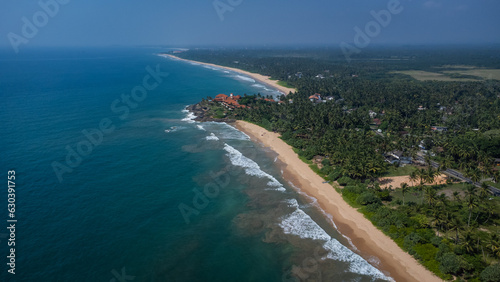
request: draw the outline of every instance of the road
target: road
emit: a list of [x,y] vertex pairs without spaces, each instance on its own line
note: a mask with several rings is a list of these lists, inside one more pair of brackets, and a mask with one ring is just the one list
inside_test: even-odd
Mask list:
[[[473,184],[478,187],[480,187],[482,183],[477,182],[473,183],[471,179],[467,178],[461,173],[455,170],[451,169],[446,169],[448,170],[442,171],[442,172],[448,175],[469,183]],[[498,196],[500,196],[500,189],[498,189],[492,186],[488,186],[493,195]],[[434,161],[430,161],[432,167],[437,168],[441,165],[438,163]],[[425,159],[421,156],[417,156],[416,159],[425,163]]]

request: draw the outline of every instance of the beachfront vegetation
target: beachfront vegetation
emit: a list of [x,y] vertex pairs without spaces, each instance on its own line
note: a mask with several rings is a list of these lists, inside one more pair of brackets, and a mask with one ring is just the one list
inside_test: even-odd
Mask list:
[[[479,75],[500,68],[499,50],[413,50],[397,50],[375,51],[365,50],[350,64],[342,60],[341,54],[325,50],[302,51],[262,50],[189,51],[181,55],[187,58],[240,68],[270,76],[296,88],[296,93],[280,97],[281,103],[270,102],[253,95],[246,95],[240,103],[250,108],[236,109],[228,114],[235,118],[249,121],[281,134],[283,140],[295,148],[301,158],[311,164],[316,172],[329,181],[337,181],[343,188],[339,190],[348,203],[360,209],[374,224],[436,275],[451,280],[455,277],[472,281],[500,281],[499,267],[500,255],[500,200],[489,193],[488,186],[451,183],[433,186],[438,170],[455,169],[474,181],[499,185],[500,174],[494,160],[500,159],[500,83],[495,76]],[[409,157],[425,159],[420,166],[397,167],[386,162],[386,152],[399,151]],[[381,176],[394,176],[409,175],[412,181],[394,189],[382,189],[376,179]],[[425,74],[436,73],[450,81],[420,81],[400,72],[415,74],[415,69]],[[325,101],[310,100],[310,96],[318,92]],[[319,156],[323,159],[318,167],[311,160]],[[429,165],[433,160],[441,166],[437,170]]]
[[394,195],[394,191],[380,189],[376,183],[364,183],[353,180],[341,190],[343,196],[349,203],[354,201],[364,206],[359,210],[380,229],[394,240],[400,247],[414,256],[425,266],[443,279],[452,279],[452,275],[468,280],[473,280],[481,275],[488,266],[498,263],[500,256],[500,242],[498,236],[500,220],[500,200],[489,195],[482,193],[472,185],[466,185],[458,196],[452,197],[446,196],[447,185],[425,186],[410,187],[405,194],[412,196],[406,198],[406,202],[399,199]]

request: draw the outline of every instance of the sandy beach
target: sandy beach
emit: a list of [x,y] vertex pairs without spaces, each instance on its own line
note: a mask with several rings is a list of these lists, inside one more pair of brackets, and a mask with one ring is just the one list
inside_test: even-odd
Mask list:
[[357,210],[348,205],[331,185],[324,182],[322,178],[311,170],[307,164],[301,161],[291,147],[279,138],[279,134],[270,132],[256,125],[242,121],[236,121],[235,127],[249,135],[253,140],[273,150],[279,155],[279,159],[285,164],[284,177],[309,195],[316,198],[322,209],[331,215],[340,232],[349,237],[365,259],[376,257],[381,262],[376,266],[387,275],[391,277],[396,281],[440,281],[442,280],[426,269],[410,255],[399,248],[395,242],[379,230]]
[[285,87],[278,84],[278,81],[274,80],[271,80],[269,76],[265,76],[260,74],[250,72],[235,68],[228,67],[207,63],[195,61],[184,59],[173,55],[163,54],[173,59],[185,61],[200,64],[219,68],[224,69],[231,71],[250,77],[255,80],[268,86],[281,92],[286,95],[290,92],[295,93],[297,89]]

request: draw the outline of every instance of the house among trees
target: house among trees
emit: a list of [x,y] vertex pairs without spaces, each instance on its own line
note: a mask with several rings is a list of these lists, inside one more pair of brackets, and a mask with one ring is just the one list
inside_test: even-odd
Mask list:
[[309,96],[309,100],[312,102],[313,102],[317,103],[322,101],[321,96],[320,94],[316,93],[313,95]]
[[388,153],[386,153],[386,161],[392,164],[393,164],[397,163],[401,165],[412,164],[412,158],[410,157],[404,156],[404,153],[401,151],[395,150]]
[[214,101],[219,102],[224,102],[228,97],[227,95],[223,94],[219,94],[215,97]]
[[374,119],[372,119],[372,124],[377,125],[375,126],[380,126],[382,122],[381,121],[380,119],[376,118]]
[[437,126],[433,126],[432,125],[431,130],[439,132],[445,132],[449,129],[446,127]]

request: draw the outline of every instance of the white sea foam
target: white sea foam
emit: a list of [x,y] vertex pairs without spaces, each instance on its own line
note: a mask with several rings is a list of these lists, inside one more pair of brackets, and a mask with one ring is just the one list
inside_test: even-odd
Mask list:
[[266,86],[261,84],[252,84],[251,86],[259,88],[263,88],[266,89]]
[[[339,233],[343,237],[348,241],[353,250],[358,250],[358,248],[357,248],[349,237],[341,233],[338,229],[338,228],[333,219],[333,216],[327,212],[319,205],[318,200],[314,197],[311,196],[304,192],[289,181],[289,185],[293,187],[299,194],[306,198],[310,201],[311,205],[315,207],[329,219],[333,226]],[[283,175],[283,170],[282,173]]]
[[279,225],[283,229],[284,233],[289,234],[296,235],[302,238],[324,241],[323,248],[328,251],[326,258],[349,263],[349,271],[354,273],[371,276],[375,278],[381,279],[389,281],[395,281],[391,278],[386,276],[379,270],[370,264],[360,256],[350,250],[335,239],[330,236],[308,215],[304,211],[297,207],[295,211],[289,215],[285,217]]
[[298,201],[294,198],[290,198],[292,199],[286,199],[285,201],[288,205],[290,207],[299,208],[299,206]]
[[227,144],[224,144],[224,151],[228,152],[228,156],[232,164],[236,166],[242,167],[245,169],[245,173],[252,176],[256,176],[260,178],[266,178],[270,181],[266,184],[270,187],[280,188],[284,186],[280,182],[269,174],[261,170],[260,166],[252,160],[244,156],[241,152],[237,150],[233,147]]
[[223,72],[229,74],[231,72],[227,71],[225,71]]
[[286,192],[286,188],[285,188],[282,186],[275,188],[265,188],[265,190],[269,191],[273,191]]
[[231,140],[250,140],[250,137],[246,134],[243,132],[238,130],[232,126],[231,126],[226,123],[222,123],[223,125],[227,130],[223,130],[220,132],[220,136],[222,139]]
[[207,65],[203,65],[203,67],[211,70],[220,70],[220,68],[218,68],[211,66]]
[[183,119],[181,120],[184,121],[185,121],[189,123],[195,123],[194,119],[198,116],[193,115],[195,114],[191,112],[188,112],[188,115]]
[[253,79],[246,76],[238,75],[236,75],[235,78],[246,81],[255,83],[256,81]]
[[165,133],[170,133],[175,132],[177,131],[186,129],[186,127],[180,126],[174,126],[170,127],[171,128],[165,130]]
[[205,139],[209,141],[219,141],[219,138],[213,133],[211,133],[208,137],[207,135]]
[[206,131],[204,127],[201,125],[196,125],[196,126],[199,130]]
[[249,136],[224,122],[204,122],[203,125],[204,129],[208,131],[216,133],[219,138],[223,140],[238,140],[245,141],[250,140]]
[[166,54],[155,54],[160,57],[173,59],[175,59],[171,57]]
[[276,92],[278,90],[274,90],[270,89],[264,85],[260,84],[252,84],[251,86],[258,88],[260,88],[266,91],[272,92]]

